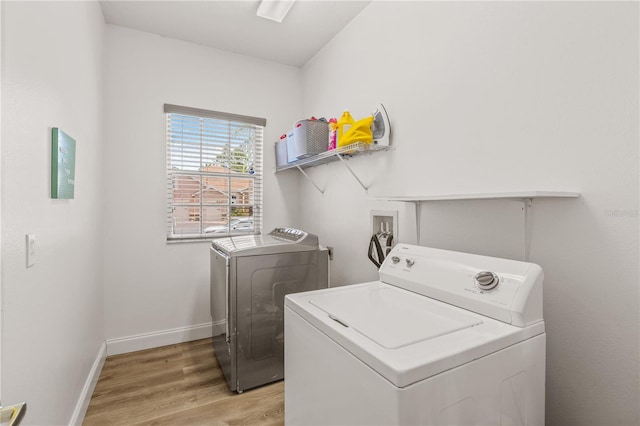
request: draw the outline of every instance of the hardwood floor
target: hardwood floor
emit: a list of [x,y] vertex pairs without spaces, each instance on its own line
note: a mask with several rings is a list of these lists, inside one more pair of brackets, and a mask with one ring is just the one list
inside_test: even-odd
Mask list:
[[245,391],[242,395],[229,391],[221,371],[213,354],[211,338],[158,348],[108,357],[105,363],[85,417],[83,426],[113,425],[282,425],[284,421],[284,381]]

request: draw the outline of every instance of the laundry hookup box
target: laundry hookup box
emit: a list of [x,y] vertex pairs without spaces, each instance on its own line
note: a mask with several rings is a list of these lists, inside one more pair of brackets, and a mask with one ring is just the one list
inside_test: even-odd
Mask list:
[[328,122],[316,120],[301,120],[295,124],[294,128],[287,133],[287,156],[289,163],[311,156],[325,152],[328,148],[329,136],[329,127]]

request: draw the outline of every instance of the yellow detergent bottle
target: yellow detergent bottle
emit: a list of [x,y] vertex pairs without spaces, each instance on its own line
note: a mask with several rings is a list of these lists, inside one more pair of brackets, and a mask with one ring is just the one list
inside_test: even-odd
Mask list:
[[348,131],[345,131],[342,140],[343,145],[348,145],[356,143],[366,143],[368,144],[373,142],[371,126],[374,119],[373,115],[362,119],[355,122]]
[[345,110],[340,118],[337,123],[338,127],[337,140],[337,147],[341,147],[345,145],[343,136],[351,127],[355,121],[349,112],[349,111]]

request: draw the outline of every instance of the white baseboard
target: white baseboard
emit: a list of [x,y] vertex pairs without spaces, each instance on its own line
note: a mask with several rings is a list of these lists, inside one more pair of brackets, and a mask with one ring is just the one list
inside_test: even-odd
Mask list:
[[[191,326],[178,328],[113,339],[108,339],[106,343],[107,356],[132,352],[180,343],[212,337],[212,330],[213,324],[212,322]],[[224,321],[214,323],[219,328],[224,327]]]
[[87,409],[99,378],[107,355],[106,344],[104,341],[100,347],[98,354],[92,366],[73,413],[69,425],[72,426],[78,426],[82,425]]

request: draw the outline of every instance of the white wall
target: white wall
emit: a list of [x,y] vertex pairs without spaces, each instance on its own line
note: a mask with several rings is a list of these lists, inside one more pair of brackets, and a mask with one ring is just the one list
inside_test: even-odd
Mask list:
[[[366,257],[369,233],[369,209],[399,209],[400,241],[415,243],[413,206],[371,201],[370,196],[542,190],[568,190],[582,193],[580,200],[534,200],[530,258],[545,270],[545,317],[548,335],[547,364],[547,424],[638,424],[639,419],[638,164],[638,3],[468,2],[373,2],[303,68],[303,115],[338,115],[347,107],[357,119],[370,113],[378,102],[383,102],[391,117],[394,151],[349,160],[353,168],[371,188],[365,193],[339,162],[308,169],[311,176],[327,189],[323,196],[301,178],[300,197],[302,228],[318,233],[336,251],[331,273],[335,285],[374,279],[377,273]],[[487,203],[442,203],[423,207],[421,244],[520,258],[522,251],[513,247],[513,206],[497,203],[492,211],[499,219],[488,224],[496,240],[486,250],[480,236],[438,232],[443,226],[455,230],[454,221],[478,221],[478,212],[486,212]]]
[[[106,51],[106,138],[104,162],[105,172],[105,307],[106,335],[111,347],[121,346],[126,350],[160,342],[153,334],[168,330],[185,329],[185,338],[210,333],[209,282],[209,242],[166,244],[165,215],[166,211],[165,130],[164,103],[222,111],[266,118],[264,168],[264,231],[279,225],[297,225],[297,180],[295,175],[275,177],[273,170],[275,163],[274,143],[285,129],[289,129],[301,110],[300,69],[250,58],[108,24]],[[116,341],[132,336],[133,346],[116,345]],[[181,338],[178,333],[169,339]]]
[[[102,169],[102,111],[103,19],[97,2],[2,2],[3,11],[2,106],[2,213],[2,402],[8,405],[24,401],[28,402],[28,410],[22,424],[66,424],[82,416],[77,410],[86,381],[104,343],[103,320],[102,222],[103,212]],[[71,200],[55,200],[50,198],[51,127],[60,127],[77,141],[75,198]],[[28,270],[25,266],[25,236],[28,232],[36,235],[36,264]]]
[[[2,238],[2,399],[7,403],[26,400],[30,407],[24,424],[67,424],[105,337],[112,340],[209,323],[208,278],[208,243],[165,244],[164,102],[265,117],[265,230],[280,225],[296,226],[320,234],[322,243],[337,248],[331,274],[335,285],[374,279],[377,273],[365,256],[369,232],[369,209],[400,209],[400,241],[415,242],[414,210],[406,205],[370,201],[369,196],[533,189],[580,191],[581,200],[535,202],[533,212],[531,259],[545,270],[545,316],[548,334],[547,424],[638,424],[638,3],[478,3],[374,2],[302,70],[108,25],[103,59],[103,19],[95,2],[2,2]],[[340,163],[308,170],[326,189],[324,196],[294,171],[273,175],[273,142],[300,117],[336,115],[348,107],[356,117],[369,114],[378,102],[384,102],[392,119],[394,151],[351,160],[351,164],[372,188],[365,193]],[[509,223],[509,238],[502,232],[490,248],[479,243],[479,237],[435,232],[466,216],[462,208],[444,204],[424,208],[422,244],[518,257],[520,251],[513,248],[511,206],[466,205],[470,221],[479,209],[492,209]],[[50,127],[59,126],[78,140],[76,199],[67,201],[49,199]],[[37,235],[37,264],[26,270],[24,237],[29,232]],[[106,90],[103,116],[102,74]],[[500,231],[500,219],[489,228]]]

